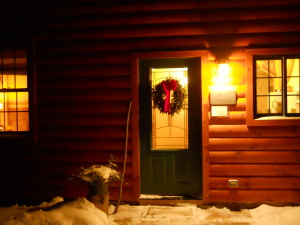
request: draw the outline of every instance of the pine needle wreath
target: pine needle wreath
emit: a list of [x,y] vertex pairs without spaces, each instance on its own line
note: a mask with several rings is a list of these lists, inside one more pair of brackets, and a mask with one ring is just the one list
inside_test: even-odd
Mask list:
[[[152,88],[152,94],[153,108],[157,108],[161,113],[166,113],[171,115],[172,117],[175,113],[179,113],[184,106],[187,97],[187,93],[186,89],[182,87],[178,80],[170,78],[166,78],[164,81],[159,83]],[[176,82],[177,85],[176,90],[172,91],[172,93],[170,97],[170,111],[168,112],[164,111],[166,95],[162,84],[163,82],[170,83],[172,80]]]

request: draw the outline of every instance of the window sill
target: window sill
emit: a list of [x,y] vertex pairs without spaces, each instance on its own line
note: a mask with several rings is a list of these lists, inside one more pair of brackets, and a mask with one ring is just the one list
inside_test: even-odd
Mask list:
[[276,116],[266,116],[268,117],[263,117],[255,119],[256,120],[300,120],[300,117],[292,117]]
[[300,126],[300,117],[292,117],[274,116],[270,116],[266,117],[263,117],[255,119],[251,118],[248,118],[247,121],[247,125],[250,126]]
[[32,133],[28,131],[29,132],[0,132],[0,139],[1,143],[14,143],[12,144],[19,143],[32,143],[33,141]]

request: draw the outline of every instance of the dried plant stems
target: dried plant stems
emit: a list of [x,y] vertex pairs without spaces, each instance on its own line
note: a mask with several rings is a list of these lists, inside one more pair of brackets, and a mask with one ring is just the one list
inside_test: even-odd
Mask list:
[[123,167],[123,171],[121,177],[120,187],[118,199],[116,205],[114,212],[114,214],[116,214],[121,201],[123,189],[123,184],[125,175],[126,167],[127,158],[128,140],[128,136],[129,124],[130,116],[131,106],[131,102],[130,100],[129,107],[127,117],[126,130],[125,147],[124,158]]

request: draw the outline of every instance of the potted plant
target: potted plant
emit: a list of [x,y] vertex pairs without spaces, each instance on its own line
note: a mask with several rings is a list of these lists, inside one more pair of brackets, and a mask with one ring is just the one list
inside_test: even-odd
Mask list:
[[87,199],[91,202],[98,208],[107,214],[108,214],[109,200],[109,193],[108,186],[111,181],[119,181],[121,178],[119,173],[116,169],[117,165],[110,160],[109,160],[108,164],[104,165],[93,165],[87,168],[81,167],[75,177],[79,178],[80,180],[85,182],[89,185],[89,189]]

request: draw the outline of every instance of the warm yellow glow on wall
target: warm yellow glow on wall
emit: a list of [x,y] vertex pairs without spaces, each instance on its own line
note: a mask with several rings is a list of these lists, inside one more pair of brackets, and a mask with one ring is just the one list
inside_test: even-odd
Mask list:
[[222,91],[235,90],[235,88],[233,85],[232,69],[229,63],[222,63],[221,64],[217,64],[213,65],[212,69],[211,78],[211,86],[209,87],[209,91]]
[[227,64],[218,64],[216,70],[215,68],[215,73],[213,75],[212,81],[214,85],[226,85],[231,84],[232,80],[232,78],[230,76],[230,69],[229,64],[225,63]]
[[[215,116],[219,117],[228,116],[228,105],[235,105],[236,103],[237,98],[236,93],[236,88],[234,85],[233,74],[231,66],[227,62],[225,63],[220,63],[216,64],[216,63],[212,64],[211,83],[209,87],[210,99],[210,103],[212,107],[211,110],[211,116]],[[212,106],[224,106],[223,108],[215,107]]]

